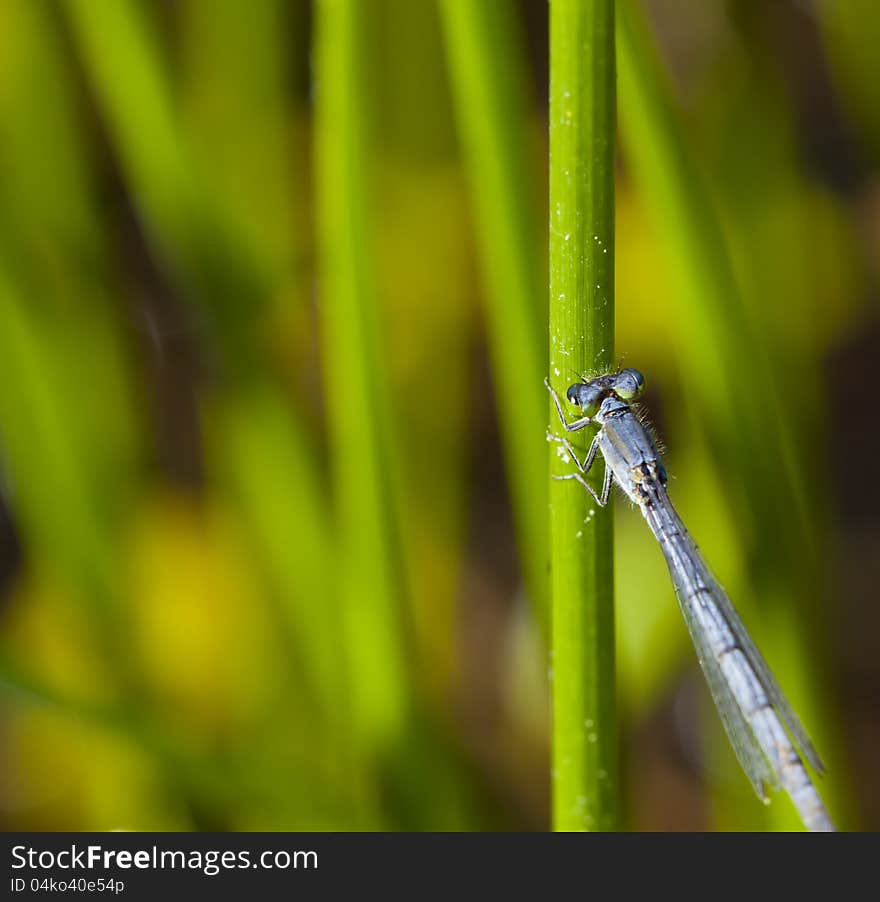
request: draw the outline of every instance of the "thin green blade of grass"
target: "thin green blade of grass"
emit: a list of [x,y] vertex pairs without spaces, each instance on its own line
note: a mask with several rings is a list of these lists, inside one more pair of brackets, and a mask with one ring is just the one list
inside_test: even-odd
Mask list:
[[518,23],[510,6],[487,0],[464,3],[444,0],[441,7],[460,134],[464,147],[475,214],[484,280],[489,342],[520,553],[526,583],[539,623],[546,628],[549,619],[546,565],[549,552],[546,483],[535,476],[545,468],[546,446],[543,433],[547,401],[541,384],[546,356],[546,334],[542,324],[545,277],[537,242],[537,214],[528,149],[530,144],[526,58]]
[[[12,4],[2,10],[2,29],[10,44],[0,80],[0,128],[6,174],[0,192],[0,236],[7,284],[13,287],[33,345],[53,372],[43,374],[58,413],[76,409],[84,395],[95,401],[88,415],[64,416],[64,438],[96,520],[116,520],[136,484],[132,466],[137,456],[138,435],[130,392],[129,372],[117,318],[100,282],[108,268],[107,247],[100,229],[96,192],[85,139],[78,122],[73,68],[53,27],[50,10],[38,4]],[[54,446],[33,445],[29,461],[38,472],[40,455],[53,455]],[[17,479],[16,496],[41,490]],[[48,520],[58,520],[59,509],[37,507]],[[37,557],[50,549],[41,545]]]
[[[193,165],[192,146],[206,141],[215,123],[203,121],[192,110],[192,134],[184,128],[173,97],[168,69],[150,24],[138,6],[126,0],[111,3],[70,0],[64,4],[75,39],[124,172],[126,183],[144,220],[151,245],[166,264],[176,288],[211,319],[215,328],[204,339],[209,348],[219,347],[225,374],[247,362],[237,373],[257,392],[267,389],[262,348],[256,333],[262,307],[271,294],[281,293],[290,255],[278,246],[292,214],[280,200],[281,210],[264,211],[258,225],[242,226],[244,218],[254,219],[254,208],[212,199],[212,187],[220,197],[227,197],[229,185],[213,185],[211,176],[222,177],[209,166],[200,171]],[[281,76],[282,59],[276,58],[238,88],[241,98],[269,95],[266,103],[275,105],[274,122],[282,116]],[[298,456],[291,469],[313,484],[321,482],[316,460],[306,453],[305,444],[293,442],[286,450]],[[306,506],[297,507],[291,497],[291,510],[297,511],[298,531],[311,536],[325,536],[323,525],[308,518],[319,513]],[[260,243],[253,235],[253,229],[273,235],[263,250],[253,251]],[[293,432],[304,434],[295,409],[287,410]],[[306,569],[300,595],[306,598],[314,587]],[[283,164],[276,161],[273,178],[282,178]],[[271,31],[273,18],[267,12],[264,29]],[[196,88],[191,85],[191,103],[197,108]],[[202,73],[210,60],[192,64]],[[287,193],[286,185],[274,184],[280,196]],[[202,20],[189,19],[190,28],[196,30]],[[229,22],[225,18],[211,25],[219,29]],[[235,11],[227,3],[226,13],[234,18]],[[239,168],[246,164],[236,157]]]
[[7,41],[0,83],[0,135],[4,149],[4,178],[0,187],[0,221],[12,232],[20,233],[25,247],[37,248],[45,254],[47,244],[60,244],[92,260],[103,251],[103,238],[96,215],[97,205],[87,162],[86,139],[77,122],[73,71],[64,56],[62,42],[51,26],[51,10],[44,4],[5,4],[0,15],[0,25]]
[[458,648],[461,586],[468,521],[470,419],[473,395],[471,379],[474,332],[472,271],[468,238],[463,223],[466,196],[455,160],[454,124],[436,4],[404,0],[380,0],[370,21],[369,57],[376,87],[374,132],[382,137],[375,156],[378,195],[382,200],[382,214],[375,219],[376,260],[393,409],[397,421],[406,425],[395,432],[396,473],[401,485],[396,489],[408,582],[407,597],[412,620],[412,644],[419,661],[416,691],[435,715],[449,722],[449,698],[460,678],[461,656]]
[[[620,109],[626,156],[650,211],[670,265],[677,303],[671,311],[678,325],[673,329],[684,374],[709,442],[718,485],[737,489],[729,500],[747,537],[746,553],[750,572],[758,576],[757,594],[766,599],[776,598],[785,609],[784,617],[770,613],[770,622],[788,622],[776,641],[787,664],[782,681],[810,729],[827,721],[820,716],[816,677],[809,662],[809,617],[820,581],[821,557],[811,520],[802,467],[771,364],[770,351],[743,301],[721,228],[674,111],[665,76],[644,23],[631,0],[618,0],[618,56]],[[769,816],[779,827],[796,828],[799,824],[793,809],[785,801],[770,808]],[[738,606],[748,608],[748,598],[738,598]]]
[[67,441],[77,446],[81,477],[102,517],[119,515],[136,483],[131,467],[137,456],[138,435],[127,362],[118,317],[100,281],[109,270],[108,247],[101,231],[96,187],[86,139],[79,121],[73,66],[53,27],[51,11],[39,4],[11,4],[2,10],[2,29],[10,45],[0,77],[0,131],[6,176],[0,189],[0,236],[7,279],[26,308],[34,336],[56,372],[52,391],[65,394],[54,401],[59,409],[75,408],[85,394],[96,401],[88,415],[66,417]]
[[393,807],[395,829],[462,829],[479,823],[481,803],[467,760],[458,747],[456,717],[448,701],[459,691],[462,677],[461,632],[462,551],[467,529],[468,472],[473,443],[468,424],[473,412],[472,358],[475,326],[472,258],[465,226],[467,197],[457,160],[453,113],[437,4],[384,0],[368,4],[363,64],[370,91],[369,129],[379,140],[369,149],[372,196],[381,199],[381,213],[371,218],[378,303],[384,347],[384,365],[395,422],[391,493],[397,506],[401,554],[406,574],[407,651],[418,664],[412,671],[410,692],[418,701],[410,729],[383,764],[381,778]]
[[63,8],[72,27],[72,34],[123,165],[130,186],[159,248],[173,254],[174,245],[186,246],[188,242],[189,216],[196,203],[195,183],[175,118],[165,64],[159,54],[149,21],[130,0],[65,0]]
[[[567,373],[593,373],[612,369],[614,332],[614,267],[615,13],[613,0],[552,0],[550,24],[550,379],[564,393]],[[577,483],[553,480],[550,488],[551,518],[553,746],[553,822],[555,830],[613,830],[618,824],[617,756],[611,508],[597,512],[595,502]],[[572,462],[564,463],[551,445],[551,474],[571,473]],[[574,447],[584,456],[589,435],[580,432]],[[595,467],[589,479],[599,492],[601,467]],[[550,404],[551,425],[558,431],[557,413]]]
[[[255,387],[235,400],[228,399],[222,409],[213,444],[216,449],[216,466],[223,483],[234,495],[237,514],[242,518],[269,585],[283,605],[283,615],[318,718],[328,726],[345,734],[339,715],[346,668],[341,662],[339,611],[333,603],[331,533],[327,504],[320,486],[314,480],[314,468],[302,464],[315,456],[306,437],[297,431],[283,399],[273,390]],[[303,522],[311,524],[311,529],[302,529]]]
[[[100,529],[90,508],[84,485],[77,472],[77,451],[69,442],[64,412],[56,403],[58,397],[53,385],[52,368],[35,329],[23,311],[21,300],[4,273],[0,270],[0,342],[0,352],[4,361],[4,383],[0,398],[5,460],[15,477],[13,484],[25,487],[16,493],[25,524],[39,534],[44,527],[52,533],[43,543],[55,547],[67,562],[63,569],[79,575],[80,581],[91,582],[86,575],[94,569],[105,576],[108,559]],[[67,522],[41,516],[41,510],[64,511]],[[79,541],[66,541],[73,520],[79,527],[73,534]],[[51,455],[34,457],[33,448],[51,449]]]
[[[301,13],[279,0],[267,0],[254,7],[227,0],[207,4],[199,0],[181,3],[183,126],[187,139],[227,216],[239,224],[250,246],[257,249],[280,307],[274,312],[289,323],[293,306],[305,307],[306,277],[296,262],[304,257],[303,197],[307,189],[292,161],[302,152],[290,115],[289,72],[292,66],[289,31]],[[271,358],[242,386],[215,399],[211,409],[210,452],[224,487],[230,489],[238,512],[248,526],[248,536],[277,603],[318,720],[327,732],[321,738],[331,755],[343,752],[349,742],[341,716],[345,669],[340,663],[340,623],[332,595],[331,534],[327,504],[321,489],[315,452],[279,381],[271,378]]]
[[[626,139],[626,155],[658,226],[676,286],[678,305],[674,312],[686,327],[679,330],[679,348],[694,392],[715,436],[721,436],[743,466],[750,465],[753,477],[745,487],[760,503],[756,505],[788,526],[778,532],[797,553],[808,543],[806,506],[802,482],[794,463],[789,427],[769,372],[769,352],[753,329],[743,304],[720,226],[687,148],[667,94],[666,81],[646,30],[630,0],[619,0],[618,53],[622,133]],[[762,446],[770,454],[752,455],[751,450]],[[769,488],[775,505],[760,497]],[[752,397],[762,397],[762,404],[747,403]],[[748,365],[744,365],[743,352],[748,349]],[[777,468],[772,475],[767,472],[768,466]]]
[[297,183],[301,175],[297,154],[305,154],[297,139],[289,89],[290,74],[294,66],[291,35],[304,11],[282,0],[263,0],[256,4],[243,4],[235,0],[188,0],[180,4],[182,86],[181,91],[181,117],[191,150],[225,214],[240,226],[239,236],[278,281],[291,271],[304,242],[303,224],[296,207],[307,186]]
[[155,25],[145,8],[128,0],[64,0],[63,6],[92,91],[152,249],[184,299],[197,309],[201,325],[209,335],[225,372],[253,370],[256,364],[255,324],[273,289],[273,275],[259,242],[251,241],[251,232],[235,215],[235,207],[223,201],[222,194],[194,160],[192,144],[183,128],[172,84],[169,64],[163,53]]
[[367,66],[365,48],[367,8],[360,0],[321,0],[316,7],[314,43],[315,63],[315,140],[318,265],[322,318],[325,384],[337,521],[337,569],[351,670],[351,713],[357,740],[366,755],[378,754],[403,731],[409,703],[402,591],[403,581],[391,488],[390,424],[378,326],[377,293],[368,220],[369,199]]
[[108,523],[100,513],[76,427],[70,421],[74,414],[60,385],[61,376],[55,366],[54,348],[28,313],[17,287],[0,267],[0,356],[3,360],[4,377],[0,400],[0,439],[4,477],[18,525],[39,564],[45,565],[54,577],[72,586],[93,624],[94,652],[103,663],[115,669],[123,687],[134,681],[126,648],[123,613],[116,602],[117,575]]

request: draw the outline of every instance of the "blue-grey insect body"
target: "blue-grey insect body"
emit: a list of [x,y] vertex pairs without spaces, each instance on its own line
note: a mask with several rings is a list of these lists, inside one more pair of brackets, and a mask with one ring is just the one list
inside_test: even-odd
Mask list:
[[[667,495],[667,475],[653,438],[628,404],[643,393],[646,381],[638,371],[630,368],[570,385],[566,393],[567,400],[584,415],[568,422],[557,394],[546,380],[563,428],[569,433],[593,425],[600,426],[583,462],[566,437],[549,434],[547,438],[564,446],[577,470],[553,478],[578,481],[602,507],[606,505],[614,481],[639,508],[663,552],[681,610],[719,714],[739,760],[759,796],[766,800],[767,786],[786,790],[808,830],[831,831],[835,828],[803,762],[801,755],[821,774],[823,765],[804,729],[722,587],[713,576]],[[585,477],[600,452],[606,468],[601,492],[597,494]]]

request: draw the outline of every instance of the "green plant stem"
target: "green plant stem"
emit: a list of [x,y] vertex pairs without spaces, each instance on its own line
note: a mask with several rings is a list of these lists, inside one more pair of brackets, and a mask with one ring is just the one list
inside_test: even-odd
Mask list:
[[[612,364],[614,329],[614,214],[615,60],[613,0],[552,0],[550,34],[550,378],[556,388],[563,390],[579,374],[609,370]],[[576,483],[551,481],[553,737],[553,823],[556,830],[607,830],[616,828],[618,812],[611,507],[601,510]],[[563,463],[551,445],[551,473],[572,473],[572,463]],[[592,430],[577,433],[575,447],[584,455]],[[600,463],[589,478],[598,491],[602,471]],[[551,404],[551,423],[558,418]]]
[[546,351],[542,319],[544,282],[535,226],[537,219],[530,170],[524,51],[512,8],[491,0],[444,0],[441,6],[460,136],[463,144],[475,212],[484,278],[488,334],[515,519],[525,579],[540,622],[546,627],[549,620],[547,566],[548,549],[546,484],[534,476],[544,468],[545,450],[543,428],[547,400],[541,385]]

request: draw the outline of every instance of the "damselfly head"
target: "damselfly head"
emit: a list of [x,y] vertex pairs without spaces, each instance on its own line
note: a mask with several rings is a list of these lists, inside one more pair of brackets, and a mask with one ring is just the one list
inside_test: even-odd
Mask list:
[[645,380],[641,373],[633,368],[626,368],[618,372],[600,376],[571,385],[565,394],[569,402],[580,409],[587,416],[594,416],[605,398],[614,397],[625,402],[635,400],[643,394],[645,387]]

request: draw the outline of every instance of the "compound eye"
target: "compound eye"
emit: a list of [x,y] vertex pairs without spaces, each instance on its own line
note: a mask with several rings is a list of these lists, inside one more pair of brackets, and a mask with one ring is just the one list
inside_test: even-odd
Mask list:
[[603,396],[603,390],[594,386],[596,385],[576,383],[569,388],[567,394],[568,401],[578,408],[588,417],[594,416],[598,409]]
[[616,375],[613,389],[616,395],[622,400],[627,401],[635,399],[642,395],[645,389],[645,382],[644,378],[640,372],[633,368],[626,368]]

